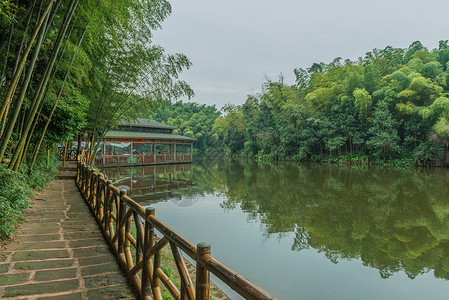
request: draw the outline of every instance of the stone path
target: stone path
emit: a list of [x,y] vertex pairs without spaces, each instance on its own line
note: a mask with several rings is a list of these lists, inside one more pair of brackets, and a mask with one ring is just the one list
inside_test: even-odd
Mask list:
[[107,245],[95,220],[76,187],[73,179],[68,179],[70,171],[64,170],[62,178],[52,182],[43,195],[37,197],[34,201],[25,222],[21,226],[13,242],[0,249],[0,298],[31,299],[135,299],[134,293],[128,285]]

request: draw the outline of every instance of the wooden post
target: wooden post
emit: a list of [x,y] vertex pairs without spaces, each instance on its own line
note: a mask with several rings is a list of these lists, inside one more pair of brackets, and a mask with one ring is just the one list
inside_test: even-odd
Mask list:
[[[151,268],[151,256],[149,251],[154,244],[154,227],[149,221],[150,215],[155,216],[155,209],[151,207],[147,207],[145,211],[145,221],[144,234],[143,257],[143,269],[142,273],[141,294],[141,298],[144,299],[149,296],[148,289],[150,286],[151,275],[153,271]],[[155,299],[160,299],[161,297],[160,293],[160,289],[154,288],[152,290]],[[158,294],[159,298],[154,294]]]
[[193,159],[193,142],[191,142],[190,145],[190,160],[192,163]]
[[63,151],[64,149],[63,154],[63,165],[61,166],[65,167],[65,164],[67,152],[68,144],[69,142],[67,141],[65,145]]
[[78,137],[78,141],[77,156],[77,161],[79,160],[79,156],[81,153],[81,136],[79,133]]
[[209,300],[210,280],[210,274],[208,270],[204,267],[201,261],[202,259],[206,259],[210,257],[211,249],[211,245],[205,242],[200,242],[202,243],[197,244],[197,248],[196,271],[196,291],[195,295],[197,300]]
[[118,232],[118,254],[119,258],[125,261],[124,248],[124,244],[125,234],[124,225],[121,229],[120,225],[123,224],[125,218],[126,210],[125,204],[122,197],[126,195],[126,190],[120,190],[119,211],[117,226],[116,232]]

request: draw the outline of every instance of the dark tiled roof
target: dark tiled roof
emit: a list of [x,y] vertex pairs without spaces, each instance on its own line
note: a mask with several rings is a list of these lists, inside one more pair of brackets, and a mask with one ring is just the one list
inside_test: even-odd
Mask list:
[[152,120],[140,118],[138,118],[137,121],[133,122],[123,122],[119,125],[124,126],[144,127],[156,128],[167,129],[176,129],[176,127],[171,126]]
[[164,140],[168,140],[189,141],[195,141],[198,139],[178,135],[163,133],[140,132],[121,131],[113,130],[106,133],[105,138],[132,138],[141,139]]

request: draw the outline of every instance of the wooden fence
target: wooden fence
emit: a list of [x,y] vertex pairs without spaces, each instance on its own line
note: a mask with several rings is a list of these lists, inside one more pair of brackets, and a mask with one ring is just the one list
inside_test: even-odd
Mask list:
[[[132,199],[126,195],[126,191],[120,191],[112,185],[112,181],[107,181],[102,174],[90,168],[83,163],[77,163],[77,185],[85,200],[89,205],[101,228],[104,235],[111,245],[121,266],[125,271],[142,299],[162,299],[160,283],[164,284],[167,289],[175,299],[194,299],[209,300],[210,273],[214,274],[227,285],[246,299],[277,299],[264,290],[211,256],[211,249],[209,244],[203,242],[195,245],[155,217],[155,208],[144,208]],[[168,245],[173,255],[181,281],[180,288],[175,285],[161,268],[161,250]],[[182,253],[184,253],[196,262],[196,284],[194,285],[188,270]],[[155,229],[162,235],[159,240],[155,240]]]
[[64,147],[63,147],[59,149],[59,153],[58,157],[60,161],[77,161],[77,150],[71,149],[67,149]]

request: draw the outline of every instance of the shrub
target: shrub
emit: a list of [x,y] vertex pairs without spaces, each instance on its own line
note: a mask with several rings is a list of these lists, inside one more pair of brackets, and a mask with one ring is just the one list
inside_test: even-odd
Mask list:
[[29,208],[29,198],[34,194],[26,182],[26,177],[20,173],[9,170],[2,166],[0,166],[0,238],[3,238],[12,234],[17,223],[23,219],[25,211]]
[[6,168],[4,165],[0,165],[0,240],[13,234],[16,226],[24,217],[29,206],[29,200],[34,194],[32,189],[42,190],[45,185],[54,178],[58,168],[58,163],[56,155],[51,155],[47,162],[47,157],[42,156],[37,160],[33,172],[29,172],[28,166],[23,165],[19,173]]

